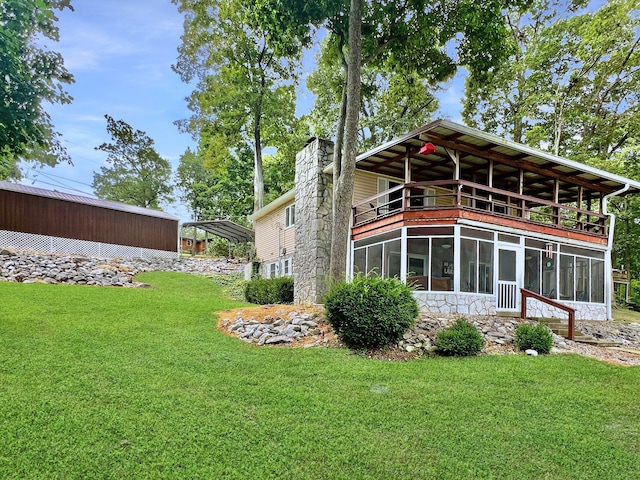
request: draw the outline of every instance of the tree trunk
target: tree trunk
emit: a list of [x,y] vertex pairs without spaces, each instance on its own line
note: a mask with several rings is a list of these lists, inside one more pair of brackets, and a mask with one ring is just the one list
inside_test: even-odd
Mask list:
[[[344,141],[344,132],[346,115],[347,101],[347,86],[345,80],[342,91],[340,114],[337,127],[336,142],[334,152],[334,165],[333,182],[334,186],[338,184],[341,175],[342,163],[342,157]],[[334,187],[334,197],[333,201],[335,205],[335,195],[337,190]],[[348,73],[348,69],[345,65],[345,73]]]
[[350,225],[351,210],[355,172],[355,160],[357,149],[357,139],[360,104],[361,69],[362,55],[361,35],[362,19],[362,0],[351,0],[349,20],[349,41],[347,83],[347,98],[344,137],[344,145],[340,171],[340,175],[334,185],[333,225],[332,232],[330,268],[330,276],[338,281],[344,279],[346,268],[346,258]]
[[264,206],[264,185],[263,172],[262,151],[260,127],[260,112],[256,112],[256,117],[254,123],[254,204],[254,213],[259,210]]

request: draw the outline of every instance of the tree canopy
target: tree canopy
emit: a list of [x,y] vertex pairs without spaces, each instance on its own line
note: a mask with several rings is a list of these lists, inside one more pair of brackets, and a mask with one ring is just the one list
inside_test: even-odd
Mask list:
[[254,211],[264,206],[264,190],[262,152],[265,147],[275,145],[290,132],[295,120],[295,82],[296,64],[290,56],[275,56],[266,33],[259,24],[248,26],[246,21],[253,4],[247,0],[173,0],[185,16],[184,28],[178,61],[174,68],[185,82],[197,81],[196,87],[189,99],[189,106],[194,116],[179,124],[186,130],[194,134],[199,140],[199,152],[213,169],[218,168],[228,160],[230,149],[242,141],[254,152]]
[[113,143],[103,143],[95,149],[108,153],[106,162],[110,165],[99,168],[101,173],[94,173],[92,185],[95,193],[99,198],[116,201],[147,208],[159,209],[161,202],[172,202],[171,167],[168,161],[160,156],[153,147],[154,142],[144,131],[136,130],[122,120],[115,120],[108,115],[104,115],[107,121],[107,131],[113,139]]
[[56,103],[68,103],[72,99],[64,89],[64,85],[73,82],[73,77],[66,69],[61,55],[38,45],[37,40],[42,37],[54,41],[58,41],[55,10],[71,9],[70,0],[4,0],[0,5],[0,75],[3,79],[0,85],[0,178],[20,178],[17,162],[21,160],[35,161],[43,164],[54,165],[59,162],[70,160],[60,142],[49,117],[44,108],[43,102]]
[[360,0],[342,1],[256,0],[253,21],[267,28],[278,52],[310,44],[312,37],[312,27],[324,26],[333,37],[341,60],[340,64],[345,71],[339,120],[337,126],[334,159],[334,190],[333,227],[330,274],[333,278],[342,278],[346,269],[347,238],[355,169],[355,160],[361,103],[361,67],[371,65],[396,74],[416,74],[432,83],[450,78],[463,64],[474,78],[485,78],[509,53],[504,43],[509,32],[501,11],[509,6],[526,4],[527,0],[462,0],[454,2],[426,2],[419,0],[369,2]]

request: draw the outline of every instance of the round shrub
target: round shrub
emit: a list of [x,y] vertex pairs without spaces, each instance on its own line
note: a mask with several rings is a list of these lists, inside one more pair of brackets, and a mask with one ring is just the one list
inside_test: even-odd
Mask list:
[[327,320],[341,340],[350,348],[357,350],[362,349],[383,348],[400,340],[405,332],[412,327],[418,314],[418,306],[410,288],[397,279],[387,279],[357,275],[350,283],[342,282],[335,285],[325,297],[325,307]]
[[539,353],[545,354],[550,352],[553,345],[553,340],[552,333],[547,326],[540,324],[533,325],[529,324],[520,324],[516,327],[514,339],[515,344],[518,349],[523,351],[529,349],[535,350]]
[[458,318],[453,325],[437,333],[434,344],[441,354],[455,356],[468,356],[477,355],[484,348],[485,342],[482,335],[475,326],[463,318]]

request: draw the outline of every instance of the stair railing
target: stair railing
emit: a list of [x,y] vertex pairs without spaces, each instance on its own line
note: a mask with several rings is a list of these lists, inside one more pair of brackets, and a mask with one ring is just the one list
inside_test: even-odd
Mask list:
[[532,298],[564,311],[568,313],[568,333],[567,338],[570,340],[574,340],[575,322],[575,309],[531,291],[523,288],[520,289],[521,295],[521,318],[527,318],[526,312],[527,306],[526,298]]

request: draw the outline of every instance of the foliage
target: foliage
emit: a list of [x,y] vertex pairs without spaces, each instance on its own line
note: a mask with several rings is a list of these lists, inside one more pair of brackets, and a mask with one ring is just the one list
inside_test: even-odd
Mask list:
[[215,170],[222,169],[229,156],[230,148],[242,142],[254,152],[254,211],[264,206],[264,191],[262,151],[266,146],[274,146],[289,133],[294,122],[295,104],[295,63],[291,57],[276,57],[269,43],[269,37],[259,24],[248,26],[245,20],[252,4],[246,0],[173,0],[185,16],[184,28],[178,61],[174,69],[186,83],[197,79],[196,87],[189,99],[188,106],[194,114],[189,120],[178,123],[199,139],[199,155],[203,156],[206,165]]
[[246,281],[244,279],[244,275],[241,271],[240,273],[214,274],[206,275],[212,282],[220,287],[225,295],[234,301],[241,302],[245,300],[244,293],[246,285]]
[[553,338],[552,333],[547,326],[540,324],[533,325],[529,324],[518,324],[515,331],[514,341],[517,348],[522,351],[529,349],[535,350],[539,353],[546,354],[550,352],[553,345]]
[[0,5],[0,97],[0,179],[21,177],[16,162],[25,160],[51,165],[70,160],[60,142],[48,115],[43,108],[43,102],[66,104],[72,99],[63,88],[64,84],[73,83],[73,76],[65,69],[63,59],[59,53],[37,46],[42,37],[52,41],[58,41],[55,10],[71,9],[70,0],[4,0]]
[[[358,130],[358,145],[360,151],[364,151],[430,122],[433,112],[438,108],[438,102],[433,93],[434,88],[432,83],[413,72],[400,72],[393,70],[387,70],[375,65],[366,65],[362,72],[362,99],[360,111],[360,122]],[[336,68],[336,64],[340,62],[340,56],[336,51],[335,37],[329,36],[323,41],[316,69],[307,77],[307,87],[316,97],[314,107],[310,115],[310,121],[315,135],[324,138],[333,138],[338,128],[345,75],[344,70]]]
[[638,390],[640,369],[621,367],[575,355],[550,355],[533,362],[521,356],[482,356],[459,361],[439,357],[405,362],[374,361],[334,348],[266,348],[248,345],[217,330],[215,313],[247,305],[229,301],[212,281],[196,275],[150,271],[135,278],[153,286],[148,289],[124,289],[0,282],[0,417],[2,421],[0,478],[126,478],[261,479],[265,478],[336,479],[498,478],[507,480],[548,477],[555,480],[635,478],[640,463]]
[[455,356],[469,356],[476,355],[481,352],[485,344],[484,338],[474,325],[469,322],[464,318],[460,317],[449,327],[437,333],[434,344],[441,354]]
[[205,164],[205,159],[199,154],[194,153],[189,150],[182,155],[176,174],[176,183],[179,190],[181,199],[186,203],[195,220],[225,218],[241,224],[247,225],[247,216],[252,212],[252,152],[246,146],[242,146],[229,153],[223,168],[213,169]]
[[600,167],[616,153],[640,134],[640,78],[637,74],[640,63],[640,40],[637,35],[640,24],[636,0],[613,0],[605,3],[595,12],[577,13],[586,1],[535,0],[528,8],[512,9],[508,12],[511,35],[507,49],[513,53],[502,69],[492,74],[489,82],[468,78],[466,92],[464,118],[471,125],[508,136],[517,141],[550,150],[554,153]]
[[293,304],[294,284],[293,278],[289,277],[277,277],[272,279],[255,278],[247,282],[245,289],[245,298],[248,302],[261,305],[272,304]]
[[425,2],[421,0],[366,2],[360,0],[342,1],[256,0],[252,21],[268,30],[275,40],[276,51],[281,52],[307,45],[311,42],[311,28],[321,26],[327,29],[336,48],[339,63],[345,71],[334,153],[334,197],[330,268],[330,277],[337,279],[344,278],[349,218],[353,191],[361,99],[361,66],[371,66],[382,71],[418,76],[434,83],[451,78],[459,65],[464,65],[473,77],[483,79],[508,53],[503,44],[508,32],[502,13],[503,9],[513,4],[520,5],[528,0],[496,0],[481,2],[466,0],[454,2]]
[[171,173],[171,167],[168,161],[160,156],[153,147],[154,141],[143,131],[135,130],[121,119],[117,121],[108,115],[104,115],[107,120],[107,130],[115,143],[104,143],[95,149],[109,153],[105,162],[111,165],[101,167],[101,173],[95,173],[92,185],[96,195],[100,198],[121,202],[142,207],[158,209],[161,202],[168,202],[172,201],[171,195],[173,188],[170,183]]
[[383,348],[400,340],[405,332],[413,325],[418,314],[418,305],[409,287],[395,278],[387,279],[358,275],[350,282],[341,282],[332,287],[325,299],[325,305],[327,320],[344,343],[351,349],[362,349]]

